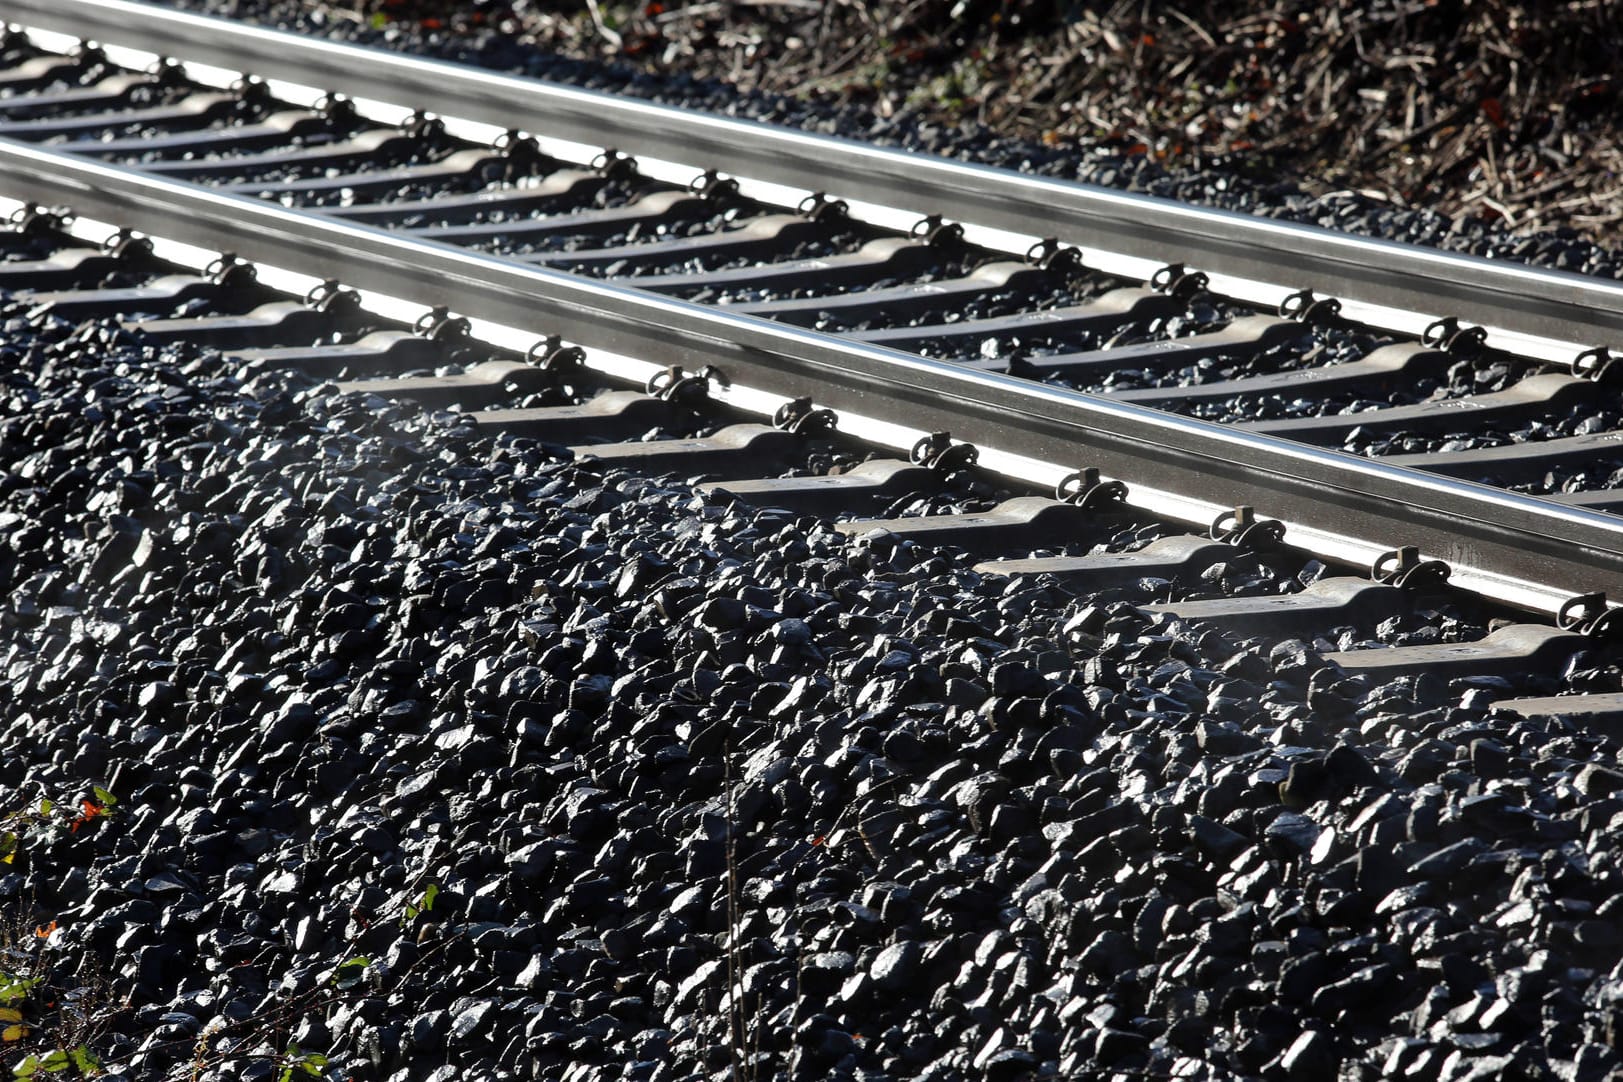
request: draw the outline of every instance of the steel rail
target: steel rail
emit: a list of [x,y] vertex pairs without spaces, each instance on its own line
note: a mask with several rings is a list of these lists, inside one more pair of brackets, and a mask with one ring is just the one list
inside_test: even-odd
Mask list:
[[1194,501],[1254,505],[1260,513],[1386,546],[1413,545],[1485,580],[1507,582],[1539,596],[1525,608],[1552,611],[1570,595],[1596,590],[1623,597],[1623,519],[1111,401],[1104,398],[962,367],[567,274],[516,264],[492,256],[297,211],[0,139],[0,195],[74,209],[79,215],[124,224],[170,239],[424,303],[448,303],[470,317],[561,334],[580,345],[694,370],[716,364],[734,381],[783,398],[812,394],[819,404],[927,431],[946,430],[985,449],[1053,463],[1097,466],[1109,475]]
[[1382,309],[1450,316],[1500,332],[1587,347],[1623,346],[1623,283],[1432,250],[1131,194],[647,103],[434,61],[318,40],[122,0],[2,0],[0,15],[16,23],[164,55],[184,47],[185,59],[446,115],[677,162],[725,169],[741,176],[926,212],[1015,233],[1057,237],[1066,243],[1315,293]]

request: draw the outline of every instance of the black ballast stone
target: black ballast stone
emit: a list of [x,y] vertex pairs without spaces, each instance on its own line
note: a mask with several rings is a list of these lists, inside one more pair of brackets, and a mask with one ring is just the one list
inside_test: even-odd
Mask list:
[[[854,546],[826,526],[705,502],[683,487],[575,465],[523,441],[480,439],[459,416],[322,393],[269,372],[239,383],[228,359],[168,356],[124,335],[92,350],[47,316],[14,314],[8,335],[37,339],[38,355],[7,377],[28,395],[0,403],[0,463],[15,477],[42,451],[69,449],[89,488],[0,487],[0,514],[19,515],[6,537],[4,791],[50,796],[69,809],[97,783],[119,796],[118,813],[36,848],[0,876],[0,898],[31,899],[33,924],[58,920],[63,982],[83,963],[105,966],[134,1009],[111,1020],[103,1058],[132,1076],[188,1071],[192,1049],[147,1043],[166,1014],[246,1026],[279,997],[307,997],[302,1033],[347,1069],[369,1070],[371,1030],[389,1071],[424,1078],[452,1056],[470,1073],[551,1078],[572,1060],[605,1075],[642,1060],[650,1077],[693,1078],[726,1070],[729,944],[768,1076],[971,1077],[977,1072],[1138,1071],[1304,1074],[1327,1060],[1379,1069],[1422,1006],[1440,1020],[1490,985],[1507,1006],[1457,1027],[1505,1040],[1468,1051],[1556,1073],[1601,1064],[1621,943],[1605,934],[1622,870],[1608,850],[1615,747],[1547,722],[1509,731],[1419,681],[1369,692],[1346,719],[1311,714],[1314,687],[1348,693],[1306,644],[1239,646],[1118,606],[980,575],[968,556]],[[152,568],[98,573],[101,493],[136,502]],[[143,402],[128,442],[79,403],[92,384],[100,398]],[[356,955],[373,963],[354,988],[334,990],[330,974]],[[276,584],[258,578],[266,544],[281,554]]]

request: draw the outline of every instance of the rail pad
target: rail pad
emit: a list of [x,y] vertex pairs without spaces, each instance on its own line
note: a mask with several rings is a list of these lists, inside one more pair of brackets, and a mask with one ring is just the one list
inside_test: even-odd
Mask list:
[[701,489],[715,496],[732,496],[752,505],[779,508],[805,514],[831,515],[850,508],[854,502],[869,497],[893,499],[911,492],[927,492],[936,489],[936,474],[931,469],[896,459],[876,459],[860,464],[844,474],[773,479],[755,479],[706,484]]
[[338,383],[338,391],[368,393],[415,400],[431,406],[459,403],[488,405],[511,399],[515,396],[538,392],[556,383],[557,376],[523,361],[487,361],[473,365],[458,375],[367,379]]
[[1098,528],[1099,514],[1073,504],[1040,497],[1020,497],[1005,501],[989,511],[969,514],[950,514],[887,519],[861,519],[834,524],[840,532],[854,537],[875,531],[885,531],[922,544],[955,546],[974,552],[992,552],[1020,547],[1029,549],[1054,546],[1083,539]]
[[330,378],[340,373],[379,375],[449,363],[446,346],[429,338],[400,331],[386,330],[371,333],[351,343],[302,347],[276,347],[232,351],[231,356],[242,362],[260,362],[269,367],[298,370],[319,378]]
[[1170,614],[1245,636],[1264,634],[1314,634],[1336,625],[1365,626],[1404,612],[1408,606],[1407,594],[1397,587],[1355,578],[1331,578],[1318,581],[1296,594],[1221,599],[1140,606],[1145,612]]
[[1241,551],[1232,545],[1197,537],[1180,536],[1160,539],[1135,552],[1094,554],[1085,556],[986,561],[976,565],[974,570],[986,574],[1008,575],[1023,574],[1044,574],[1054,576],[1070,587],[1090,590],[1130,584],[1142,578],[1161,578],[1184,581],[1192,580],[1214,564],[1241,556]]
[[728,426],[709,437],[586,445],[571,448],[577,456],[602,460],[607,464],[627,467],[651,473],[675,473],[687,477],[704,474],[736,477],[749,476],[767,463],[784,461],[805,448],[805,438],[771,427],[747,423]]
[[[678,415],[679,408],[671,402],[636,391],[612,391],[598,395],[582,405],[517,409],[500,409],[475,412],[469,415],[479,427],[560,444],[577,444],[591,439],[610,440],[627,438],[669,423]],[[580,447],[579,453],[592,453],[592,447]]]
[[1556,670],[1575,653],[1592,645],[1592,640],[1580,634],[1533,624],[1517,624],[1499,629],[1477,642],[1370,649],[1330,653],[1323,656],[1352,675],[1367,675],[1380,680],[1424,671],[1444,678]]

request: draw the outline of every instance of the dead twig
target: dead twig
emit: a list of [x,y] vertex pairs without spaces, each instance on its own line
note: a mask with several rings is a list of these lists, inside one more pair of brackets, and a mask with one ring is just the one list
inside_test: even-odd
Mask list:
[[594,25],[598,33],[617,51],[623,49],[624,39],[617,31],[608,26],[604,19],[598,0],[587,0],[588,9]]

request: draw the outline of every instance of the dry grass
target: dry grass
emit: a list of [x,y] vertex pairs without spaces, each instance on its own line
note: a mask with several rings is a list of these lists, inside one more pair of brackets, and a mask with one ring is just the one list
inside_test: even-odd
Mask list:
[[1333,0],[1313,5],[1266,0],[1158,5],[1136,0],[1094,5],[1004,0],[709,0],[473,5],[447,0],[361,0],[355,14],[454,30],[473,21],[494,26],[549,49],[666,72],[679,70],[755,88],[951,123],[967,120],[1050,145],[1106,146],[1184,167],[1218,165],[1258,177],[1296,180],[1312,193],[1352,188],[1398,204],[1499,220],[1521,232],[1568,226],[1604,244],[1623,215],[1623,145],[1618,138],[1621,10],[1615,0],[1523,5],[1504,0]]

